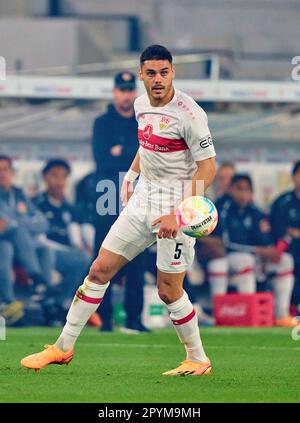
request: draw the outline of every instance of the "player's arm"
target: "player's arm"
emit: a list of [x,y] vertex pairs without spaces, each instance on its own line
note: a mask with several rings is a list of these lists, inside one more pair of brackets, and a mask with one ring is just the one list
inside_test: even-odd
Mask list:
[[212,182],[216,174],[216,162],[215,157],[211,157],[204,160],[196,161],[197,166],[197,170],[193,176],[191,190],[191,194],[186,196],[187,197],[191,195],[195,196],[196,195],[202,195],[202,197],[209,186]]
[[134,182],[138,177],[140,173],[140,161],[139,152],[138,150],[133,161],[129,169],[124,178],[121,189],[121,197],[122,205],[125,206],[128,202],[130,198],[133,193],[134,188],[133,185]]

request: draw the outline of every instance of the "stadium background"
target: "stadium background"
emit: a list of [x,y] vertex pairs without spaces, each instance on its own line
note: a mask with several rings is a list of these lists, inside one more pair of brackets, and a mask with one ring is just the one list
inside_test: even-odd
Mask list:
[[91,152],[91,131],[94,118],[104,109],[112,98],[113,74],[126,69],[136,72],[140,50],[148,44],[159,43],[167,46],[174,53],[177,72],[175,85],[193,96],[208,113],[211,131],[217,147],[218,161],[233,161],[237,170],[251,173],[255,184],[255,199],[266,212],[270,203],[278,194],[290,187],[290,173],[292,164],[300,155],[299,131],[300,127],[300,85],[292,79],[293,59],[299,52],[299,30],[300,2],[295,0],[258,0],[250,2],[246,0],[189,0],[183,3],[176,0],[125,0],[121,2],[100,0],[53,0],[10,1],[0,0],[0,52],[6,63],[6,80],[0,80],[0,153],[13,157],[17,182],[31,197],[42,189],[41,167],[49,158],[62,157],[72,164],[71,182],[69,186],[69,199],[74,199],[74,186],[80,179],[94,168]]

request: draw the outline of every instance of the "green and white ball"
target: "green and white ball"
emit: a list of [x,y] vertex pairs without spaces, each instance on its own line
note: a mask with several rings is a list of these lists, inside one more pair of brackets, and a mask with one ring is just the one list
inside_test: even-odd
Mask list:
[[198,196],[191,196],[182,201],[179,206],[176,212],[177,221],[182,231],[187,235],[197,238],[201,238],[210,235],[213,231],[217,225],[218,221],[218,213],[216,208],[213,202],[206,197]]

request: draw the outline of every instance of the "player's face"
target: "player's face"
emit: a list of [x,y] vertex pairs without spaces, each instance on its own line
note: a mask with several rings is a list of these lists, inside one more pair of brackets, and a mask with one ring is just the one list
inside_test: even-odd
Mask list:
[[7,190],[11,188],[13,181],[14,174],[13,170],[10,165],[6,160],[0,160],[0,187]]
[[62,167],[56,166],[49,170],[44,177],[47,187],[49,194],[57,198],[60,198],[64,197],[67,183],[68,173],[66,169]]
[[114,101],[116,108],[122,112],[123,112],[127,113],[131,111],[133,112],[133,105],[135,100],[137,96],[137,92],[136,90],[132,90],[126,89],[124,90],[119,88],[115,88],[113,92],[114,94]]
[[151,104],[155,106],[161,106],[169,102],[173,95],[173,81],[175,74],[174,68],[171,63],[167,60],[150,60],[144,62],[139,71],[139,79],[143,81],[146,90]]
[[246,181],[241,180],[237,182],[230,188],[230,193],[233,198],[235,202],[238,206],[243,208],[249,205],[253,200],[253,194],[250,187],[248,182]]

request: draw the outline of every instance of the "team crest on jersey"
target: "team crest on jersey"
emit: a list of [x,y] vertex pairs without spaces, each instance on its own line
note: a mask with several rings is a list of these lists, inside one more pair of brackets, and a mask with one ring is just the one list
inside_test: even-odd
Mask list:
[[166,128],[170,122],[170,119],[168,117],[164,116],[163,115],[159,124],[160,130],[162,130]]
[[151,124],[147,124],[143,130],[143,136],[147,141],[150,138],[153,132],[153,126]]

